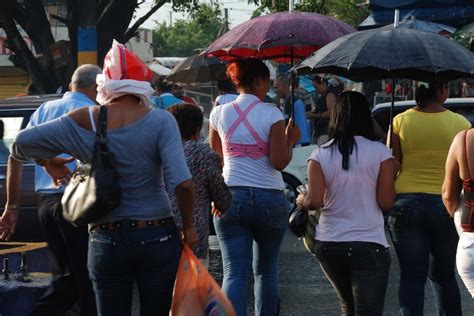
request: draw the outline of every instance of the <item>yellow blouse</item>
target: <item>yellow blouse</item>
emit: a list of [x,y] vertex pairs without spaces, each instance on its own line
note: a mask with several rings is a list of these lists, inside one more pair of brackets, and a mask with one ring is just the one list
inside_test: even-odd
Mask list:
[[397,193],[423,193],[440,194],[445,173],[445,163],[450,146],[456,134],[462,130],[470,128],[471,126],[470,122],[462,116],[448,110],[442,112],[432,113],[421,112],[413,109],[410,109],[394,117],[393,127],[394,133],[399,136],[401,145],[402,157],[401,171],[396,180],[395,187]]

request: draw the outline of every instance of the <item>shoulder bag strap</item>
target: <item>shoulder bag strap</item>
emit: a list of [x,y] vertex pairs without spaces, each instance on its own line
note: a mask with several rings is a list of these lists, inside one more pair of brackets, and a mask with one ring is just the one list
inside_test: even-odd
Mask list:
[[108,110],[107,106],[101,104],[98,117],[98,121],[96,135],[96,149],[100,150],[99,151],[98,153],[103,153],[108,151],[107,148],[107,142],[106,138],[107,132],[107,110]]
[[98,117],[98,128],[97,126],[96,136],[99,137],[105,138],[107,133],[107,106],[103,105],[101,105]]

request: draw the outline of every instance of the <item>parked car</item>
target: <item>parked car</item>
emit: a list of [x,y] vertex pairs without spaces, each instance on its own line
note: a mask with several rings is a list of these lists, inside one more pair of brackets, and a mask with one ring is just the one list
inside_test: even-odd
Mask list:
[[297,189],[298,186],[307,183],[307,160],[311,153],[317,146],[315,145],[311,145],[307,146],[299,147],[294,147],[292,159],[286,168],[282,171],[283,179],[285,183],[285,195],[289,204],[292,210],[296,205],[296,198],[298,194]]
[[[38,219],[37,208],[38,202],[34,182],[34,173],[35,165],[30,162],[25,162],[23,166],[22,180],[20,196],[20,213],[19,222],[13,240],[16,241],[37,241],[44,240]],[[31,96],[6,99],[0,100],[0,119],[4,125],[4,135],[2,140],[9,150],[11,146],[19,131],[26,127],[33,112],[44,102],[60,98],[60,95],[45,95],[43,96]],[[0,155],[0,206],[2,213],[6,202],[6,179],[8,154]]]
[[[446,100],[445,105],[446,108],[452,111],[460,114],[464,116],[474,125],[474,98],[451,98]],[[389,127],[390,121],[390,112],[391,102],[378,104],[372,111],[372,115],[385,132],[387,132]],[[416,106],[415,100],[409,100],[407,101],[403,101],[395,102],[394,111],[394,116],[407,110],[408,109]]]

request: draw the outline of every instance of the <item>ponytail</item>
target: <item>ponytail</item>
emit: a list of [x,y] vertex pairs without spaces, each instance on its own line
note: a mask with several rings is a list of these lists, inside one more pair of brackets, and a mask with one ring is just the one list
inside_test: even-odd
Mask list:
[[444,82],[442,83],[429,83],[427,88],[424,83],[423,84],[416,88],[415,95],[415,99],[416,103],[419,107],[423,108],[427,106],[429,102],[437,100],[436,99],[438,90],[444,87],[448,83]]

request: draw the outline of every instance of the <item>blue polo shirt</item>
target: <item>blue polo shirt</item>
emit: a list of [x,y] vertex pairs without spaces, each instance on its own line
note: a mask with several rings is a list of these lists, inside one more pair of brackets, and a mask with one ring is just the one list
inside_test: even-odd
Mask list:
[[[297,99],[294,103],[294,121],[296,125],[300,128],[301,134],[300,141],[299,139],[298,144],[302,144],[305,145],[310,144],[312,139],[308,122],[306,118],[305,105],[301,99]],[[290,102],[290,96],[285,99],[285,102]],[[285,119],[288,119],[288,114],[285,114]]]
[[[27,128],[47,122],[57,118],[72,110],[85,106],[92,106],[97,104],[94,101],[88,98],[85,94],[78,92],[66,92],[61,99],[45,102],[34,112],[30,118]],[[44,170],[41,166],[36,166],[35,171],[35,188],[36,192],[44,194],[62,193],[64,189],[63,185],[59,188],[54,184],[52,179]],[[75,167],[75,163],[71,163],[67,166],[73,171]],[[67,155],[61,155],[61,157],[67,158]]]

